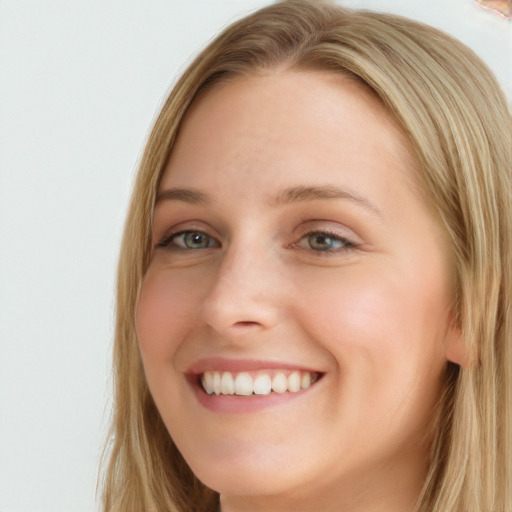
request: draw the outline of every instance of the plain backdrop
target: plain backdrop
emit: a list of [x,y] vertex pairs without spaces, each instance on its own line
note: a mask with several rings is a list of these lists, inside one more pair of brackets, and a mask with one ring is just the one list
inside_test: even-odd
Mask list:
[[[254,0],[113,1],[75,0],[0,0],[0,512],[91,512],[98,510],[95,495],[98,462],[109,419],[110,380],[109,375],[114,309],[113,293],[116,259],[130,187],[147,132],[168,89],[192,56],[221,28],[242,15],[269,2]],[[512,23],[478,7],[474,0],[339,0],[340,5],[390,11],[417,18],[447,30],[474,48],[492,67],[509,93],[512,89]]]

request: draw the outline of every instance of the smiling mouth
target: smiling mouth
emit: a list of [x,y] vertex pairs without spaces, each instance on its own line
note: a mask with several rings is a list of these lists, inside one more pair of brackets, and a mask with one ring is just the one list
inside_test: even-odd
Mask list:
[[236,372],[208,370],[199,376],[199,381],[202,388],[208,395],[232,395],[237,396],[268,395],[272,393],[282,394],[285,393],[295,393],[307,389],[320,379],[321,373],[307,371],[263,370],[256,372]]

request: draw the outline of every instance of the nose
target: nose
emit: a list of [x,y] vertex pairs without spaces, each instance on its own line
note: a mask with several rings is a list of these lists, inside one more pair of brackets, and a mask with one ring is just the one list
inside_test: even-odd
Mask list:
[[215,277],[210,289],[201,306],[201,315],[204,322],[225,337],[240,335],[250,332],[270,329],[278,323],[282,303],[280,299],[282,292],[279,288],[279,261],[270,253],[246,245],[242,247],[231,247],[218,264]]

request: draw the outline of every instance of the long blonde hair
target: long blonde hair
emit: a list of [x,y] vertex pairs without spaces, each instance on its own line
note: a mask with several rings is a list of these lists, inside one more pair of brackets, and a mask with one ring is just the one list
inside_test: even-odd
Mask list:
[[512,403],[512,126],[509,105],[490,71],[468,48],[445,34],[430,27],[392,15],[342,9],[334,6],[297,0],[271,5],[232,25],[199,55],[180,79],[162,109],[146,145],[131,200],[119,262],[114,363],[115,406],[104,474],[103,500],[104,512],[151,511],[196,512],[217,510],[219,497],[197,480],[180,455],[161,420],[149,392],[141,365],[134,324],[134,316],[140,284],[149,260],[153,208],[159,182],[185,114],[194,99],[225,79],[279,67],[326,70],[350,76],[371,88],[404,129],[420,164],[420,181],[450,239],[456,265],[456,313],[468,354],[468,363],[462,368],[448,364],[445,389],[438,410],[428,476],[416,510],[423,512],[504,512],[512,510]]

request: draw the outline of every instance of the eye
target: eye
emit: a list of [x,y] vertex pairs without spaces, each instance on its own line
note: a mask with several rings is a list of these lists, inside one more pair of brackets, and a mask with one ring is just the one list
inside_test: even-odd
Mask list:
[[297,245],[302,248],[320,252],[337,252],[352,249],[357,245],[353,243],[345,238],[333,233],[318,231],[310,232],[303,236]]
[[158,242],[157,247],[172,248],[180,250],[195,250],[206,249],[214,247],[219,247],[219,243],[213,238],[201,231],[183,231],[181,232],[175,233],[167,237],[159,243]]

